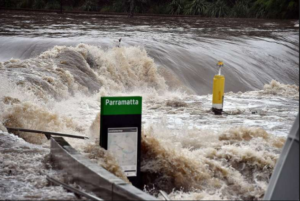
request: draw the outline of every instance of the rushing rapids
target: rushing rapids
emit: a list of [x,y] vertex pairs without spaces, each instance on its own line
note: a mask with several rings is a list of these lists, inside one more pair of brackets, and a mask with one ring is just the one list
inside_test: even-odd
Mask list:
[[[0,156],[1,178],[9,179],[10,185],[6,185],[4,180],[0,178],[0,193],[7,199],[48,199],[52,193],[54,198],[62,194],[65,199],[74,199],[73,195],[66,193],[62,189],[49,187],[40,172],[45,173],[47,169],[48,140],[44,136],[19,132],[14,135],[8,134],[5,127],[14,127],[82,134],[91,137],[89,142],[72,139],[67,139],[73,146],[96,163],[128,182],[113,156],[98,146],[99,142],[100,117],[99,108],[101,95],[136,95],[143,96],[143,118],[142,167],[144,190],[159,197],[158,190],[165,190],[171,199],[238,199],[253,200],[262,199],[284,142],[298,111],[299,98],[298,75],[298,41],[295,37],[294,25],[286,24],[287,31],[280,31],[278,27],[283,21],[267,25],[262,22],[266,32],[262,37],[262,30],[258,27],[236,33],[234,43],[227,37],[229,28],[219,30],[208,35],[212,25],[205,24],[204,30],[190,31],[193,36],[200,31],[203,36],[193,38],[188,33],[182,36],[187,40],[180,39],[185,22],[174,24],[179,27],[170,36],[172,20],[166,20],[171,26],[164,31],[159,23],[151,37],[146,33],[140,37],[140,42],[152,41],[152,44],[139,45],[137,40],[127,38],[128,43],[116,48],[114,43],[103,45],[108,41],[100,40],[102,44],[94,45],[82,38],[82,43],[61,41],[57,39],[48,42],[49,38],[38,39],[39,34],[35,27],[27,28],[33,31],[23,33],[36,39],[17,37],[13,43],[9,34],[19,25],[13,22],[9,30],[8,22],[10,17],[4,17],[3,25],[0,29],[0,49],[6,53],[1,53],[0,72]],[[228,81],[225,97],[225,115],[215,117],[210,110],[212,77],[216,70],[212,67],[216,62],[216,57],[226,59],[228,66],[224,73]],[[137,32],[130,32],[131,36],[137,36],[150,28],[134,26]],[[104,29],[96,35],[104,38],[109,30]],[[23,184],[30,184],[32,191],[27,188],[14,189]],[[28,43],[37,45],[24,52]],[[30,165],[34,154],[38,165]],[[3,50],[5,46],[12,48],[14,53]],[[50,27],[43,32],[48,33],[54,30]],[[87,34],[93,34],[92,30],[86,30]],[[68,33],[77,35],[78,30]],[[199,29],[199,25],[194,23],[195,28]],[[241,48],[240,44],[249,44]],[[264,49],[264,45],[272,45]],[[275,30],[276,34],[268,33]],[[27,17],[17,17],[22,20]],[[56,16],[50,16],[51,21]],[[63,38],[63,32],[58,36]],[[219,40],[220,46],[215,46]],[[243,62],[244,57],[249,62]],[[26,162],[21,166],[21,160]],[[192,42],[198,43],[196,47]],[[46,192],[44,197],[41,192]],[[254,53],[259,50],[260,54]]]

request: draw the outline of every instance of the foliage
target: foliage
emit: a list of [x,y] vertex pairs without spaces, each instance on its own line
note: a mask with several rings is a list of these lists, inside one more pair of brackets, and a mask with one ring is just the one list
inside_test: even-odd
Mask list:
[[82,7],[83,10],[86,11],[96,11],[100,8],[98,8],[97,0],[86,0]]
[[24,0],[20,1],[17,5],[18,8],[31,8],[32,6],[32,1],[30,0]]
[[299,1],[297,0],[256,0],[252,8],[252,12],[256,13],[255,17],[259,17],[278,18],[286,18],[290,16],[299,17]]
[[124,12],[128,10],[128,7],[126,3],[127,0],[117,0],[113,1],[112,7],[112,11],[115,12]]
[[139,13],[143,13],[148,11],[147,10],[150,6],[151,1],[149,0],[134,0],[136,1],[135,12]]
[[45,8],[46,4],[47,3],[43,0],[34,0],[33,4],[33,8],[36,9],[41,9]]
[[185,14],[192,15],[204,15],[207,9],[209,4],[208,3],[206,0],[192,0],[192,2],[189,2],[186,7]]
[[288,3],[286,10],[283,12],[285,12],[285,16],[282,18],[298,18],[299,20],[299,1],[297,0],[293,0],[289,2]]
[[47,0],[47,2],[45,8],[48,9],[60,9],[60,4],[59,0]]
[[211,17],[224,17],[228,16],[230,8],[226,5],[225,1],[219,0],[218,0],[214,2],[209,5],[207,11],[207,15]]
[[[115,0],[110,8],[112,12],[130,12],[130,8],[131,0]],[[133,0],[135,1],[134,5],[134,12],[139,13],[146,12],[147,10],[150,6],[149,3],[151,2],[148,0]],[[108,8],[107,6],[106,8]]]
[[173,1],[169,4],[167,9],[169,14],[173,14],[177,15],[182,14],[184,10],[184,6],[185,0],[171,0]]
[[15,4],[13,3],[16,3],[10,0],[2,0],[4,1],[0,1],[0,7],[9,8],[13,8]]
[[100,11],[101,12],[110,12],[112,10],[111,6],[103,6]]
[[240,0],[236,1],[236,2],[231,10],[230,16],[233,17],[241,17],[239,18],[246,17],[250,17],[251,15],[251,11],[250,13],[251,7],[251,3],[250,5],[251,1],[249,0]]
[[[198,15],[208,17],[243,17],[250,18],[248,17],[265,18],[278,18],[283,19],[290,18],[299,19],[299,0],[63,0],[63,10],[80,10],[89,11],[112,12],[130,12],[130,5],[134,5],[133,8],[135,13],[149,13],[160,14],[183,15]],[[55,9],[59,10],[61,0],[0,0],[0,7],[9,8]]]
[[154,6],[153,11],[153,13],[162,14],[168,14],[168,9],[166,4],[160,4],[162,5],[158,5]]

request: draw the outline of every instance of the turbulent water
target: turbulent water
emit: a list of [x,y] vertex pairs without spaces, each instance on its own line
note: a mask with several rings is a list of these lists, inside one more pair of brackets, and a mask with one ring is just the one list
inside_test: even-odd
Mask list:
[[76,199],[75,195],[71,193],[67,193],[62,187],[54,186],[49,185],[47,181],[46,176],[49,172],[46,167],[50,165],[47,161],[48,154],[50,153],[49,149],[28,143],[17,137],[0,131],[0,160],[1,158],[0,167],[0,191],[1,199],[18,200],[22,199],[27,200],[42,200],[57,199],[72,200]]
[[[298,21],[226,19],[180,18],[156,18],[142,17],[131,19],[116,16],[112,17],[93,15],[73,15],[6,13],[0,13],[0,128],[1,156],[5,162],[0,164],[8,171],[17,163],[14,157],[15,150],[1,144],[14,140],[21,144],[25,143],[18,137],[8,137],[4,126],[82,134],[88,135],[92,139],[86,143],[76,140],[69,140],[71,144],[92,160],[127,181],[113,157],[108,153],[95,145],[99,141],[100,105],[100,97],[106,95],[143,95],[143,117],[142,168],[145,191],[159,197],[158,190],[165,190],[172,199],[262,199],[285,139],[299,110],[299,40]],[[211,102],[212,79],[217,70],[215,65],[218,60],[223,60],[225,64],[223,72],[226,78],[225,115],[215,117],[210,110]],[[0,188],[0,193],[9,200],[15,186],[20,184],[24,174],[12,177],[5,172],[0,172],[1,178],[5,175],[15,184],[10,187]],[[44,144],[48,140],[41,135],[17,133],[20,137],[33,144]],[[28,159],[35,149],[40,161],[46,154],[45,146],[33,145],[33,151],[24,154]],[[27,188],[17,192],[13,198],[26,198]],[[45,185],[39,187],[50,193]],[[4,181],[0,179],[0,187],[4,186]],[[119,48],[118,38],[123,38]],[[29,199],[41,199],[38,195]]]
[[129,19],[123,16],[112,17],[95,15],[77,15],[35,14],[30,15],[14,13],[1,13],[0,18],[0,48],[1,52],[0,61],[6,61],[11,58],[25,59],[36,56],[54,46],[59,45],[75,46],[82,42],[88,44],[99,46],[103,49],[114,47],[120,37],[124,46],[139,46],[146,49],[150,57],[154,59],[157,65],[170,69],[179,76],[181,81],[196,93],[201,95],[211,93],[211,79],[216,72],[215,65],[218,60],[224,60],[225,66],[224,73],[227,79],[226,86],[227,91],[237,92],[262,88],[264,84],[269,83],[272,79],[289,84],[298,84],[299,76],[299,44],[299,21],[275,20],[237,19],[182,18],[152,18],[144,17]]

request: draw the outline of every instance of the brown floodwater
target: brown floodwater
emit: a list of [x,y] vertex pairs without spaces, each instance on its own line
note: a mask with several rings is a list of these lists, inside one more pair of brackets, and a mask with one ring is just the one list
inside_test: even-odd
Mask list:
[[226,90],[234,92],[261,89],[263,85],[274,79],[283,83],[299,85],[299,20],[237,19],[232,18],[218,19],[195,17],[142,17],[128,18],[124,16],[110,16],[91,14],[67,14],[2,12],[0,16],[0,61],[5,61],[11,58],[25,59],[34,57],[56,45],[76,46],[80,43],[90,44],[106,49],[116,46],[118,39],[122,38],[122,46],[138,46],[144,48],[157,65],[167,68],[174,72],[186,86],[201,95],[211,93],[212,79],[213,75],[217,73],[216,64],[218,60],[224,61],[225,65],[223,72],[226,77]]

